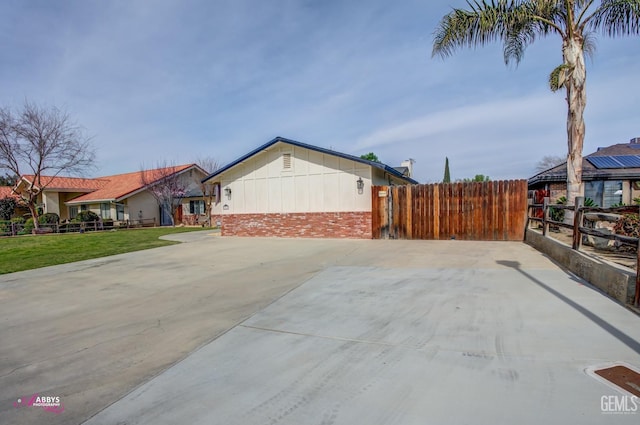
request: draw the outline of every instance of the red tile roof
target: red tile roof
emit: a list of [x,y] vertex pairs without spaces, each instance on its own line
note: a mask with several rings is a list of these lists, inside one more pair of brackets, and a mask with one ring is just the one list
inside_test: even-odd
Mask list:
[[2,199],[8,197],[19,199],[18,195],[14,193],[11,186],[0,186],[0,199]]
[[[104,178],[85,178],[65,177],[55,176],[57,177],[41,176],[41,184],[49,190],[58,190],[78,192],[82,192],[93,191],[105,186],[109,181]],[[22,179],[30,182],[34,180],[34,175],[23,175]]]
[[[67,203],[84,203],[92,201],[118,200],[143,189],[145,185],[142,182],[142,171],[134,172],[91,179],[83,178],[61,177],[53,177],[51,183],[47,187],[48,190],[54,190],[72,192],[89,192],[78,196]],[[166,171],[180,172],[185,170],[194,166],[194,164],[187,164],[173,167],[162,168],[144,171],[147,180],[154,181],[165,175]],[[33,178],[33,176],[23,176],[23,178]],[[43,181],[49,177],[42,177]]]

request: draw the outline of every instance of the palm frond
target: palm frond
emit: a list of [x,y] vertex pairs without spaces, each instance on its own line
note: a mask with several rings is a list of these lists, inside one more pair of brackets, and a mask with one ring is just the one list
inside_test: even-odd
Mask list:
[[555,92],[559,90],[564,86],[571,71],[570,65],[565,64],[561,64],[552,71],[549,77],[549,86],[552,91]]
[[640,0],[603,0],[598,8],[590,16],[585,19],[585,24],[593,31],[599,31],[607,35],[614,37],[628,35],[640,35]]
[[481,2],[475,1],[468,1],[469,10],[459,9],[454,9],[442,18],[434,34],[434,40],[432,56],[448,57],[457,49],[461,47],[474,47],[502,39],[506,31],[504,25],[504,18],[507,2],[503,0],[493,1],[489,4],[485,0]]
[[583,44],[582,46],[584,54],[591,59],[594,58],[597,46],[597,40],[594,32],[587,32],[583,34]]
[[530,23],[516,28],[512,28],[508,33],[504,43],[503,51],[505,64],[509,64],[513,58],[517,64],[519,63],[523,57],[526,47],[535,41],[536,33],[532,27]]
[[565,17],[561,6],[565,1],[553,0],[483,0],[468,0],[468,9],[454,9],[448,14],[444,16],[434,34],[434,40],[432,56],[448,57],[460,47],[477,47],[496,41],[503,41],[505,63],[515,60],[516,64],[520,62],[528,45],[535,41],[537,36],[544,36],[551,32],[558,32],[563,37],[563,21]]

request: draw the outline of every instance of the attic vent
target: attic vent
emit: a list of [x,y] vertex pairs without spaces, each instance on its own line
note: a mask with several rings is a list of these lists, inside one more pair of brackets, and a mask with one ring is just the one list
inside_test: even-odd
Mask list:
[[291,163],[292,159],[291,157],[291,153],[284,153],[283,156],[283,169],[291,169]]

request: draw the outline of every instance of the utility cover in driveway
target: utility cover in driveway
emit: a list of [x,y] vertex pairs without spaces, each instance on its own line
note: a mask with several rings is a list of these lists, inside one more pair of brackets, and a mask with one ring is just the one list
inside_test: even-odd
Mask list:
[[640,373],[634,370],[630,366],[623,363],[619,364],[615,363],[608,367],[591,368],[588,373],[597,375],[611,384],[637,397],[640,397]]

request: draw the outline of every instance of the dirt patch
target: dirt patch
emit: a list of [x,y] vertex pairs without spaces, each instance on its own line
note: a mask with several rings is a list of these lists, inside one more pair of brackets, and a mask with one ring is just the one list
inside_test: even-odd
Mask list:
[[[635,252],[630,252],[626,251],[630,247],[621,247],[621,249],[602,250],[582,243],[580,250],[589,254],[603,259],[610,262],[635,270],[637,262]],[[571,229],[559,228],[557,229],[551,229],[546,235],[571,247],[572,245],[573,238]]]

